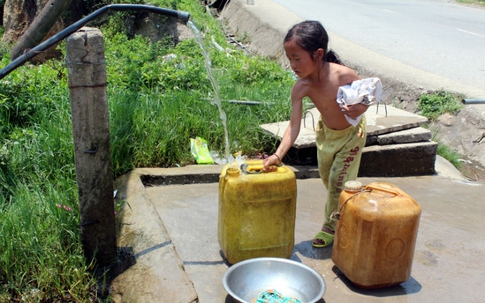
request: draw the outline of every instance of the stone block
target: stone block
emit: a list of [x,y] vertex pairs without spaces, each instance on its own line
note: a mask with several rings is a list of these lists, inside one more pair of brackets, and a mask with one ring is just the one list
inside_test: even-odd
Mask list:
[[421,127],[417,127],[409,129],[378,135],[368,135],[367,139],[366,146],[377,145],[383,145],[398,144],[407,143],[422,142],[431,140],[432,136],[431,131]]
[[430,141],[426,142],[384,145],[376,145],[365,147],[363,151],[359,174],[359,177],[394,177],[424,175],[431,175],[435,174],[435,165],[437,148],[438,144],[435,142]]

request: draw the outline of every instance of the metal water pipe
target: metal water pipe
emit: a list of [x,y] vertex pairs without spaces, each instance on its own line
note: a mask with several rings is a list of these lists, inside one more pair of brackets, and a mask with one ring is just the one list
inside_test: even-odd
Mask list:
[[64,39],[91,21],[111,11],[134,11],[132,10],[150,12],[176,18],[185,25],[188,21],[191,15],[187,12],[162,8],[150,5],[126,4],[110,4],[112,5],[107,5],[97,10],[89,15],[78,21],[51,37],[35,47],[27,51],[0,70],[0,79],[2,79],[15,69],[55,44]]

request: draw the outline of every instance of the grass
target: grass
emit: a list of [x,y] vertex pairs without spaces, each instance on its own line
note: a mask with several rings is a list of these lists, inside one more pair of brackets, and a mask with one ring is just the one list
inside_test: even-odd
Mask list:
[[485,0],[458,0],[456,1],[460,3],[476,5],[485,6]]
[[439,140],[435,138],[433,140],[438,143],[438,145],[437,154],[441,156],[447,160],[458,169],[460,169],[462,163],[460,161],[461,156],[455,151],[445,144],[444,144]]
[[[79,227],[78,193],[76,183],[69,92],[67,84],[67,71],[62,59],[58,61],[52,60],[40,66],[24,65],[0,81],[0,302],[89,302],[110,301],[109,296],[100,293],[96,282],[107,278],[93,275],[98,265],[83,258]],[[195,163],[190,152],[190,138],[200,136],[206,139],[211,150],[223,153],[225,138],[218,108],[213,103],[214,93],[203,65],[203,54],[199,45],[191,38],[175,46],[169,39],[152,44],[141,37],[129,39],[116,28],[124,13],[116,14],[102,28],[105,39],[105,53],[107,65],[110,131],[113,169],[116,177],[136,167],[168,167]],[[226,115],[231,153],[239,151],[249,155],[273,151],[275,141],[259,129],[259,124],[287,119],[290,113],[289,92],[293,81],[290,74],[282,70],[277,63],[258,57],[249,57],[227,44],[217,21],[203,11],[197,2],[187,0],[167,3],[156,1],[158,5],[188,11],[207,37],[205,46],[210,53],[214,73],[219,83],[223,109]],[[264,101],[260,106],[250,106],[225,102],[233,99]],[[230,51],[218,51],[211,42],[212,38]],[[8,52],[4,52],[1,64],[5,66],[9,61]]]
[[[113,152],[114,169],[117,176],[139,166],[168,167],[194,163],[189,147],[189,139],[199,136],[207,140],[211,149],[223,154],[225,138],[219,110],[213,103],[214,95],[211,84],[207,78],[200,47],[192,40],[182,42],[173,49],[164,48],[163,43],[152,45],[152,49],[146,50],[147,41],[139,36],[131,40],[116,35],[106,46],[107,61],[117,63],[108,66],[109,82],[114,84],[109,90]],[[212,65],[219,83],[223,109],[226,115],[230,144],[229,149],[233,152],[240,150],[250,156],[268,148],[273,140],[259,130],[259,125],[264,122],[273,122],[289,116],[290,108],[288,98],[292,78],[275,63],[259,58],[249,58],[241,53],[220,53],[211,48]],[[223,101],[233,99],[266,101],[267,104],[254,107],[228,103]]]
[[23,297],[25,302],[36,302],[48,298],[56,302],[65,300],[84,301],[85,298],[96,297],[95,281],[89,272],[93,268],[93,264],[87,264],[82,255],[78,230],[77,195],[73,158],[72,135],[70,128],[70,107],[66,82],[56,80],[57,70],[62,63],[51,62],[43,66],[35,67],[26,66],[0,83],[1,104],[0,109],[1,128],[0,179],[0,302],[11,302]]

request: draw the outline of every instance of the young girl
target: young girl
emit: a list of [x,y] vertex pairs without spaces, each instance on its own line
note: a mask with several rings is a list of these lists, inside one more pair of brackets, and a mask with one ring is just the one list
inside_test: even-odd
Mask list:
[[[361,153],[366,141],[366,125],[364,113],[369,106],[360,103],[358,104],[340,107],[336,100],[339,88],[361,79],[354,71],[342,65],[335,54],[328,50],[328,34],[318,21],[304,21],[292,27],[287,34],[284,40],[284,48],[292,69],[299,78],[292,88],[291,96],[292,104],[292,111],[289,125],[284,134],[280,144],[275,153],[263,161],[264,169],[269,170],[271,165],[280,164],[283,158],[295,141],[299,133],[302,116],[302,98],[309,97],[321,114],[316,131],[316,142],[319,172],[324,184],[328,190],[323,227],[315,237],[312,243],[313,247],[324,247],[333,243],[336,220],[330,217],[333,212],[337,211],[339,195],[346,181],[356,179],[360,163]],[[362,115],[360,120],[354,127],[349,123],[345,116],[355,119]]]

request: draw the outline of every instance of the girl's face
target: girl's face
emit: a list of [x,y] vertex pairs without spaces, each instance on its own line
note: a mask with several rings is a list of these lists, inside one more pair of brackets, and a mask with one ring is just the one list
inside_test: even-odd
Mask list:
[[295,39],[292,39],[284,43],[284,47],[287,58],[289,59],[291,68],[299,78],[305,78],[312,74],[316,70],[317,64],[321,61],[323,54],[323,50],[319,49],[315,52],[313,58],[311,53],[305,50],[298,45],[295,41]]

